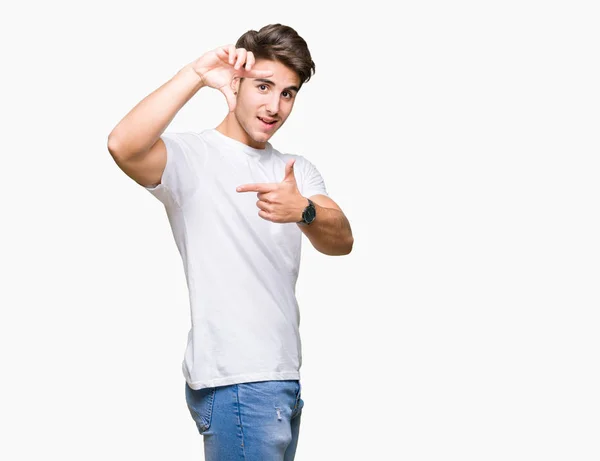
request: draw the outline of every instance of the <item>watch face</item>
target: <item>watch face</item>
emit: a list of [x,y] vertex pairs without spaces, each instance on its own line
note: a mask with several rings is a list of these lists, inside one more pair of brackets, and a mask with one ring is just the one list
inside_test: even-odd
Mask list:
[[316,211],[313,205],[306,208],[306,214],[305,218],[308,224],[309,223],[310,223],[315,219]]

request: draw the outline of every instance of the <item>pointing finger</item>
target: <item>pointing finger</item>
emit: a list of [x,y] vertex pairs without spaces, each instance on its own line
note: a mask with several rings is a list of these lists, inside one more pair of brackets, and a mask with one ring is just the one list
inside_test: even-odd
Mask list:
[[237,192],[262,192],[264,193],[269,192],[275,189],[275,186],[272,184],[264,183],[260,184],[249,184],[240,186],[236,188]]

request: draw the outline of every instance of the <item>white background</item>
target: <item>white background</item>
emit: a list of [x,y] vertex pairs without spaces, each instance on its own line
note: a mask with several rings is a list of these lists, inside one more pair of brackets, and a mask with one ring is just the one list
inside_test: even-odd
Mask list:
[[[108,133],[135,104],[204,52],[234,41],[247,30],[278,22],[294,27],[309,43],[317,74],[302,89],[289,121],[271,140],[279,151],[304,155],[322,172],[329,193],[350,219],[356,244],[351,255],[333,258],[316,252],[305,237],[297,294],[301,309],[303,418],[296,460],[579,460],[600,460],[599,169],[600,76],[598,16],[591,1],[422,1],[390,3],[136,1],[34,2],[2,7],[2,100],[0,352],[1,460],[203,460],[202,440],[186,408],[181,366],[190,320],[184,273],[162,204],[121,172],[106,149]],[[198,130],[216,126],[228,112],[223,95],[207,88],[196,95],[176,116],[168,131]]]

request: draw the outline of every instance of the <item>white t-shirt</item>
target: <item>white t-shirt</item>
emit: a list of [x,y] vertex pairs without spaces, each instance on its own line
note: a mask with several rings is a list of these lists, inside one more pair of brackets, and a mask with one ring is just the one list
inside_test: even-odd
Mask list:
[[285,165],[289,159],[295,158],[294,171],[300,194],[307,198],[317,194],[327,195],[323,179],[313,164],[300,155],[282,154],[268,142],[265,149],[256,149],[224,135],[215,129],[208,129],[199,133],[165,133],[161,136],[167,148],[167,162],[160,184],[145,188],[164,204],[176,244],[182,258],[188,288],[192,323],[182,366],[184,377],[192,389],[266,380],[300,379],[301,343],[299,332],[300,315],[295,293],[300,261],[302,232],[296,223],[275,223],[258,216],[257,192],[237,192],[236,187],[243,184],[281,182],[285,174]]

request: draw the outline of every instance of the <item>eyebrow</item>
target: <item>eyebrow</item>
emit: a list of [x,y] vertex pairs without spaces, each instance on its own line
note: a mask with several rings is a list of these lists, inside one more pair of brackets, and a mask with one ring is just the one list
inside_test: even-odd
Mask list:
[[[276,86],[274,82],[268,79],[256,78],[255,81],[271,84],[271,85]],[[294,90],[295,92],[299,92],[299,88],[295,86],[289,86],[283,89],[286,90]]]

